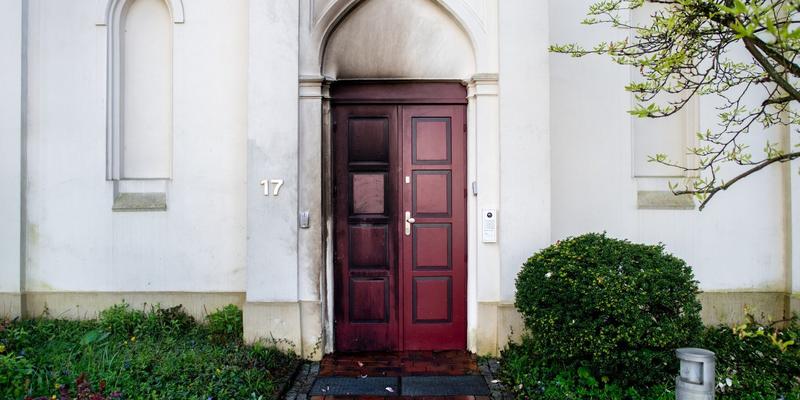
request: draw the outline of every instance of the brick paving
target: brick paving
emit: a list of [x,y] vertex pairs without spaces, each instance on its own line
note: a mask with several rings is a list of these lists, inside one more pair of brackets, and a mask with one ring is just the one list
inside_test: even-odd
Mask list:
[[500,364],[500,360],[493,358],[484,358],[479,361],[479,368],[491,392],[491,400],[514,400],[515,398],[507,388],[499,381]]
[[319,372],[320,363],[306,363],[300,367],[294,379],[294,383],[287,393],[284,398],[286,400],[308,400],[308,393]]

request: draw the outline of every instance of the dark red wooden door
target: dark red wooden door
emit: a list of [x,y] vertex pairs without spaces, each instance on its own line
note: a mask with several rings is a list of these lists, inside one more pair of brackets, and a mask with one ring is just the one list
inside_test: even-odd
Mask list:
[[404,182],[402,186],[403,224],[401,261],[403,305],[403,328],[404,350],[440,349],[466,349],[466,166],[465,119],[463,106],[404,106],[401,111],[402,135],[402,171]]
[[466,348],[466,153],[465,105],[342,104],[333,107],[335,246],[335,348],[339,351],[435,350]]

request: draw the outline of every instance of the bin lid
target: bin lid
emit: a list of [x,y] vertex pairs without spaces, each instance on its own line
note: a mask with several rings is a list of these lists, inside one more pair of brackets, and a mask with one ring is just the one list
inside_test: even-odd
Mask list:
[[675,350],[676,355],[679,359],[698,362],[702,362],[706,361],[715,360],[715,354],[711,351],[705,349],[697,348],[680,348]]

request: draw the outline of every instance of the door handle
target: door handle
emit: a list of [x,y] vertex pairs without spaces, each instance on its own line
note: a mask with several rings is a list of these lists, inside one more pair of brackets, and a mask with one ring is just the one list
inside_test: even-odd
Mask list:
[[405,234],[406,236],[410,236],[411,232],[411,224],[415,223],[415,218],[411,217],[411,212],[406,210],[405,215]]

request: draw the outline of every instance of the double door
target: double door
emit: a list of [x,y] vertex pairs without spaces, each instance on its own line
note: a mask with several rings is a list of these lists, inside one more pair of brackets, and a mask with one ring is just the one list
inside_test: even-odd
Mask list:
[[335,277],[335,346],[338,351],[380,351],[466,349],[466,106],[460,105],[343,104],[333,106],[333,146],[335,235],[334,265]]

